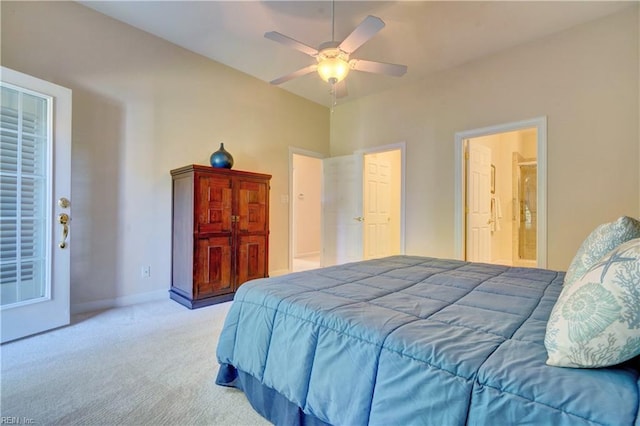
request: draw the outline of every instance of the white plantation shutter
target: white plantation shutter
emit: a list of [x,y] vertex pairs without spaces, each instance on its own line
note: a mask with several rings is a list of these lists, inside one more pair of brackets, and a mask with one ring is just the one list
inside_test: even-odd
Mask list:
[[0,304],[4,306],[47,296],[47,268],[46,264],[47,234],[47,164],[50,129],[50,99],[5,84],[1,88],[2,100],[0,114],[0,269]]

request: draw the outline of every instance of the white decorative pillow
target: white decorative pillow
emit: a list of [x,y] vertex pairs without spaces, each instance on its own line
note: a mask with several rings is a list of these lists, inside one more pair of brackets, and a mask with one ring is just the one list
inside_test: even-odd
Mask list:
[[573,259],[566,273],[563,285],[567,286],[572,284],[581,277],[603,256],[621,244],[635,238],[640,238],[640,221],[634,219],[630,217],[624,216],[613,222],[600,225],[586,238]]
[[640,237],[624,243],[603,257],[581,278],[571,285],[564,287],[551,313],[547,326],[544,343],[548,354],[547,364],[556,366],[597,368],[614,365],[640,355]]

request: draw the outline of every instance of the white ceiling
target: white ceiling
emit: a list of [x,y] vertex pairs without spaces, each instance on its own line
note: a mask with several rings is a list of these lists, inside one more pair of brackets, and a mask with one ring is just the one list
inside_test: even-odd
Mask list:
[[[354,71],[347,76],[348,96],[338,102],[344,102],[423,78],[432,73],[450,68],[489,54],[543,37],[632,6],[633,2],[553,1],[466,1],[335,1],[335,39],[341,41],[368,15],[380,17],[387,25],[350,57],[408,65],[408,74],[399,78]],[[264,32],[277,31],[314,47],[331,40],[331,1],[80,1],[83,5],[267,82],[313,63],[314,58],[264,38]],[[323,105],[331,104],[328,84],[313,73],[282,84],[282,88]]]

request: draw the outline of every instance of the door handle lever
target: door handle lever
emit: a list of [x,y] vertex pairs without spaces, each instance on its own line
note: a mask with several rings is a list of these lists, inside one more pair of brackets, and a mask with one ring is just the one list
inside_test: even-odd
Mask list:
[[354,217],[354,220],[361,222],[364,222],[365,218],[361,216],[357,216],[359,217]]
[[68,235],[69,231],[69,227],[68,223],[70,218],[69,219],[69,215],[65,213],[61,213],[58,217],[58,222],[63,225],[62,241],[58,244],[61,249],[65,249],[67,245],[66,242]]

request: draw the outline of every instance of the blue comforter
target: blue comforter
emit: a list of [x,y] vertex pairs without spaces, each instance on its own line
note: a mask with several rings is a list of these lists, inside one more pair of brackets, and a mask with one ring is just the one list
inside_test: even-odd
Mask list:
[[[437,425],[492,424],[581,425],[585,424],[638,425],[638,393],[639,375],[636,359],[614,368],[586,370],[547,366],[543,341],[547,319],[559,294],[564,274],[548,270],[519,268],[420,257],[396,256],[378,260],[361,262],[248,282],[239,288],[220,337],[217,354],[221,369],[238,369],[302,409],[307,414],[332,425]],[[223,379],[219,377],[218,384],[233,384]]]

